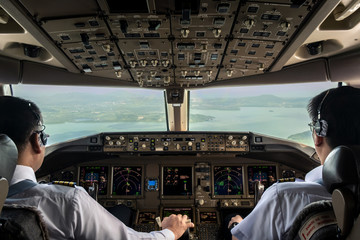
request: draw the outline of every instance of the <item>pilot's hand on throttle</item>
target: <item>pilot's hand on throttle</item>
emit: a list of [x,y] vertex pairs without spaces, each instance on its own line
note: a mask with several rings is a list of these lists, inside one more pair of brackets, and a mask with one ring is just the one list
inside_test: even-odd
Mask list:
[[232,217],[228,225],[229,230],[231,226],[232,228],[233,226],[232,227],[233,223],[239,223],[244,219],[239,215],[235,215],[237,216]]
[[178,215],[173,214],[168,217],[165,217],[163,220],[161,225],[163,229],[167,229],[171,230],[174,234],[176,239],[180,238],[189,227],[194,227],[194,224],[190,222],[189,221],[187,216],[185,215],[178,214]]

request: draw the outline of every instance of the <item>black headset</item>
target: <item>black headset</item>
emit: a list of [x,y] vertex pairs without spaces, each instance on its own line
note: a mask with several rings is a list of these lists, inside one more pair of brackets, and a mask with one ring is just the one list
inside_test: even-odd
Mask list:
[[37,121],[37,125],[44,128],[42,130],[38,130],[34,131],[34,132],[39,134],[40,138],[40,144],[44,146],[47,144],[48,136],[44,131],[45,130],[45,126],[42,124],[41,119],[38,113],[32,108],[32,104],[29,102],[28,101],[28,105],[32,113]]
[[328,125],[327,121],[323,119],[321,119],[321,111],[322,105],[323,105],[326,98],[330,92],[330,90],[328,90],[323,98],[320,103],[317,110],[317,117],[318,117],[314,127],[315,132],[317,136],[324,137],[327,135]]

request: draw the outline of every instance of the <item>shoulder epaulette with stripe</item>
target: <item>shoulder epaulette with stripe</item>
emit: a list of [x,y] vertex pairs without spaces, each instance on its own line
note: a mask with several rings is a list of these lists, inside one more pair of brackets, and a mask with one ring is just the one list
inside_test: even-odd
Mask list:
[[76,182],[62,181],[53,181],[52,184],[59,185],[67,186],[72,187],[76,188],[74,187],[76,187]]
[[292,178],[284,178],[278,179],[279,184],[280,183],[287,182],[295,182],[295,177],[290,177]]

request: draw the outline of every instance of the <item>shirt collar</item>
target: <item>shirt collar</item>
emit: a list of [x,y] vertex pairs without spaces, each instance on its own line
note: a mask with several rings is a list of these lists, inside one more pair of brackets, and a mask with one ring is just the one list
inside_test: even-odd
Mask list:
[[26,166],[22,165],[16,165],[16,167],[11,181],[10,184],[11,185],[15,184],[23,180],[28,179],[36,183],[37,182],[36,179],[34,171],[31,167]]
[[322,165],[315,168],[306,174],[305,179],[306,182],[314,182],[322,184],[322,172],[323,166]]

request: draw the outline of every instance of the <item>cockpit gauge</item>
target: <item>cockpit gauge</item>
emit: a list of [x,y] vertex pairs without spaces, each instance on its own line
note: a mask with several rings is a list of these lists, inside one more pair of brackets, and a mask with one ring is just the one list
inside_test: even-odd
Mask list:
[[276,166],[248,166],[247,171],[248,169],[248,178],[249,194],[254,196],[255,192],[255,182],[259,181],[260,182],[264,185],[265,189],[266,189],[270,186],[277,181],[276,170]]
[[142,167],[140,166],[116,166],[114,167],[113,168],[113,180],[112,195],[115,196],[141,196],[142,194]]
[[163,197],[164,196],[191,196],[192,194],[193,184],[193,176],[192,178],[193,172],[192,167],[165,166],[167,167],[163,167],[162,190]]
[[145,190],[148,191],[158,191],[159,189],[159,179],[157,178],[147,178],[145,181]]
[[108,173],[108,167],[106,166],[84,166],[80,167],[80,173],[79,184],[87,190],[90,188],[94,188],[96,184],[97,185],[98,191],[98,195],[107,195]]
[[229,195],[234,196],[238,195],[243,195],[244,191],[243,186],[243,178],[242,167],[240,166],[216,166],[215,165],[213,175],[214,173],[214,196],[225,196]]

